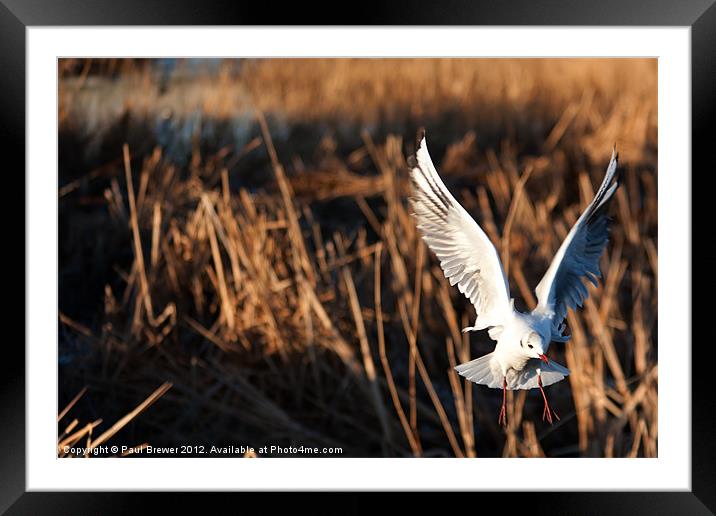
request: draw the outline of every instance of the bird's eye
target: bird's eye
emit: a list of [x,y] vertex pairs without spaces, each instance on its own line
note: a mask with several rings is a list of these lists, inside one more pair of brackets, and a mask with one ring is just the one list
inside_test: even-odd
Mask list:
[[533,345],[529,344],[528,343],[528,347],[531,349],[533,349]]

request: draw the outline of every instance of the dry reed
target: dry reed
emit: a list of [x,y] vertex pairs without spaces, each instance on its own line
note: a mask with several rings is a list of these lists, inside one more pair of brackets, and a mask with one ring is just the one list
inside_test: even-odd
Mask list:
[[[175,386],[152,410],[137,420],[141,440],[153,443],[245,443],[254,446],[281,443],[340,446],[346,456],[656,456],[657,448],[656,62],[650,60],[259,60],[221,69],[216,77],[179,78],[163,86],[151,68],[113,61],[64,63],[60,89],[61,151],[61,289],[70,289],[73,271],[89,268],[87,286],[61,296],[61,343],[71,365],[61,368],[60,398],[67,399],[86,383],[93,391],[135,393],[160,379]],[[627,178],[613,210],[614,230],[602,263],[604,277],[581,311],[569,313],[570,343],[553,345],[549,354],[572,369],[568,379],[548,389],[562,420],[553,427],[541,422],[539,393],[513,393],[505,432],[495,424],[501,393],[461,381],[452,366],[491,350],[488,336],[459,332],[474,316],[474,309],[448,284],[419,237],[405,201],[409,186],[404,157],[413,149],[412,135],[419,124],[427,125],[432,155],[452,192],[482,225],[502,253],[518,308],[534,307],[533,289],[603,173],[613,144],[617,142]],[[62,433],[62,444],[91,436],[99,421],[79,426],[76,419]],[[129,420],[122,419],[89,444],[98,446]],[[79,165],[66,158],[74,142],[83,153]],[[112,102],[90,102],[100,92]]]

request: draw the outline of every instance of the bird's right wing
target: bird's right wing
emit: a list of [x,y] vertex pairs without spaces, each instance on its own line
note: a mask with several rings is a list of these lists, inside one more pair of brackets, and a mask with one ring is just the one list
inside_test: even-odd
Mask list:
[[411,168],[412,192],[411,204],[424,240],[439,259],[442,270],[452,286],[457,284],[458,288],[473,304],[478,315],[476,325],[478,329],[501,325],[511,310],[509,287],[496,250],[489,238],[475,221],[450,193],[439,176],[428,153],[424,135],[420,141],[415,157],[411,157],[408,162]]

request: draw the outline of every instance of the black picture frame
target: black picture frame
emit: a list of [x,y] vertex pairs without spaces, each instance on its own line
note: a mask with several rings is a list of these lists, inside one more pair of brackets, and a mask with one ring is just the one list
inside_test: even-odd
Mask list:
[[[585,25],[690,26],[692,41],[692,169],[705,173],[716,170],[716,163],[708,130],[716,105],[716,0],[656,1],[603,0],[599,2],[559,0],[541,2],[525,1],[498,2],[455,0],[418,6],[400,2],[373,5],[369,2],[350,3],[349,17],[337,18],[338,3],[327,9],[308,9],[304,3],[282,5],[280,9],[239,2],[214,1],[194,2],[184,0],[143,2],[139,1],[0,0],[0,140],[7,181],[18,181],[11,192],[23,191],[23,195],[11,195],[25,204],[25,112],[26,28],[34,26],[94,25],[278,25],[287,23],[381,25]],[[713,344],[706,340],[696,344],[696,334],[688,332],[696,345],[692,346],[692,488],[691,492],[543,493],[509,494],[511,502],[529,507],[530,513],[613,514],[709,514],[716,510],[716,445],[713,437],[710,369]],[[147,507],[147,501],[161,495],[120,493],[50,493],[26,492],[25,351],[17,339],[7,338],[0,363],[2,374],[0,410],[0,512],[11,514],[124,514]],[[699,282],[698,291],[712,292],[714,260],[713,231],[704,239],[693,229],[692,273],[707,279]],[[707,189],[694,189],[692,172],[692,222],[714,219],[708,213]],[[26,275],[25,228],[14,215],[10,227],[23,235],[13,240],[23,251],[15,253]],[[173,493],[160,501],[167,512],[183,506],[188,495]],[[706,317],[709,303],[697,303],[695,297],[691,299],[693,322]],[[341,505],[362,513],[374,504],[368,497]],[[479,504],[504,501],[505,494],[484,494]],[[416,495],[403,506],[406,511],[424,504],[422,496]],[[14,299],[12,305],[23,312],[14,321],[25,320],[26,305]],[[665,343],[672,352],[685,352],[686,343]],[[689,179],[689,170],[671,172]],[[19,332],[23,342],[25,324]],[[319,21],[318,10],[327,18]],[[465,505],[451,504],[457,510]]]

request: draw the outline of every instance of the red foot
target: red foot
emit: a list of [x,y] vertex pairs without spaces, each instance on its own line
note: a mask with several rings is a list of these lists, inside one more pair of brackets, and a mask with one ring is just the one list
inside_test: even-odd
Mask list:
[[503,399],[501,408],[498,419],[498,425],[505,427],[507,426],[506,419],[506,388],[507,390],[506,378],[503,378]]
[[541,376],[538,376],[538,385],[543,398],[544,404],[542,419],[544,422],[545,418],[551,424],[553,424],[553,420],[552,415],[559,421],[561,421],[557,413],[550,407],[542,385]]

